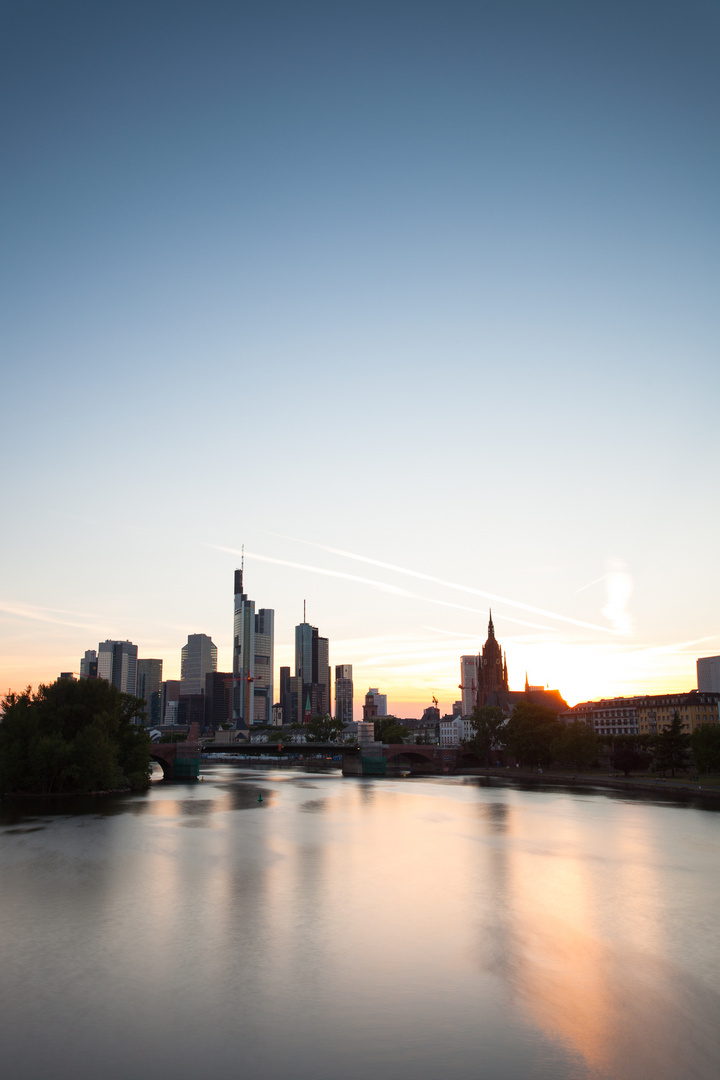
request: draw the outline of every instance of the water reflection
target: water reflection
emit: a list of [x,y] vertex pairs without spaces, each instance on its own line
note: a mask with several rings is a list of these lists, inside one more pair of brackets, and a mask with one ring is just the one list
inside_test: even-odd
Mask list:
[[[716,1080],[720,1064],[715,1028],[719,997],[716,902],[720,848],[716,817],[694,809],[605,798],[599,795],[525,791],[445,779],[368,780],[213,766],[202,785],[154,785],[148,795],[128,797],[103,811],[50,813],[30,806],[4,817],[0,855],[0,963],[13,991],[0,1014],[0,1031],[8,1073],[19,1080],[52,1071],[60,1080],[86,1074],[121,1080],[142,1070],[159,1077],[234,1076],[252,1071],[266,1080],[399,1077],[458,1080],[480,1074],[499,1080],[577,1080],[582,1077]],[[44,1040],[32,1037],[41,1022]]]
[[494,833],[505,833],[508,829],[510,812],[508,804],[504,802],[489,802],[478,806],[478,815],[487,821],[490,831]]

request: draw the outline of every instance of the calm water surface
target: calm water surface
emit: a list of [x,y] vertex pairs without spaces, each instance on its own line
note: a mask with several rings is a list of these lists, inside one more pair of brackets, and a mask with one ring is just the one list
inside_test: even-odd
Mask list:
[[720,1074],[720,941],[720,814],[709,810],[598,794],[482,787],[475,778],[375,780],[285,771],[257,772],[216,764],[193,786],[154,784],[148,795],[85,803],[3,806],[0,819],[0,1037],[4,1074],[14,1080],[51,1078],[255,1078],[259,1080],[397,1080],[578,1078],[715,1080]]

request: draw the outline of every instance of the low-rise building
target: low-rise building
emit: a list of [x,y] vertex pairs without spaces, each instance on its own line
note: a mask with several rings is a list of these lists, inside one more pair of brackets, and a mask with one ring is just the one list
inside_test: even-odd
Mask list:
[[560,715],[558,719],[567,724],[578,722],[583,722],[594,729],[598,735],[635,735],[639,734],[637,702],[642,699],[634,697],[617,697],[580,703]]
[[472,725],[472,716],[462,716],[455,715],[443,717],[438,723],[439,743],[440,747],[457,747],[474,737],[475,731]]
[[682,723],[684,733],[691,733],[704,724],[717,724],[720,720],[719,706],[720,702],[720,694],[694,690],[686,693],[647,696],[639,699],[638,710],[638,724],[640,734],[653,734],[661,732],[671,724],[676,711]]
[[691,733],[700,725],[706,723],[718,723],[720,719],[718,705],[720,701],[720,693],[705,693],[693,691],[659,695],[640,695],[629,697],[619,697],[581,703],[563,713],[559,718],[563,723],[585,722],[602,736],[657,734],[670,724],[677,710],[686,733]]

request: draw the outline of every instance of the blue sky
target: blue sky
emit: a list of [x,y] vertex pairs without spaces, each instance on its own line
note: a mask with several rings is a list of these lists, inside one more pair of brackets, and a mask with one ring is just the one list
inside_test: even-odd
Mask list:
[[[585,696],[693,686],[695,657],[720,652],[717,561],[718,375],[718,7],[709,3],[538,3],[106,3],[3,3],[0,77],[5,153],[0,219],[2,259],[3,522],[0,571],[0,687],[50,680],[106,637],[129,637],[175,675],[187,633],[209,632],[229,664],[234,551],[247,546],[246,587],[259,605],[276,608],[277,662],[289,662],[293,628],[307,598],[309,619],[331,639],[331,663],[355,663],[357,691],[379,684],[408,716],[419,713],[434,691],[447,708],[457,695],[458,658],[485,640],[488,599],[386,568],[399,567],[562,616],[513,623],[521,609],[492,600],[497,633],[508,652],[511,683],[551,682],[572,701]],[[361,564],[327,547],[387,564]]]

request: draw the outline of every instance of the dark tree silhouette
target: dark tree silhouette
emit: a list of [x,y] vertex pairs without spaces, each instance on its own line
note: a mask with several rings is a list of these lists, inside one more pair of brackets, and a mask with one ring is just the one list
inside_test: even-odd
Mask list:
[[121,692],[102,679],[73,681],[62,679],[48,686],[41,685],[34,695],[30,687],[21,694],[10,693],[1,702],[2,720],[0,727],[0,790],[7,792],[55,793],[122,789],[142,790],[150,784],[150,739],[144,728],[132,722],[143,713],[144,701]]

